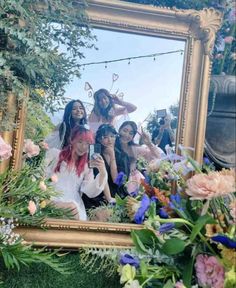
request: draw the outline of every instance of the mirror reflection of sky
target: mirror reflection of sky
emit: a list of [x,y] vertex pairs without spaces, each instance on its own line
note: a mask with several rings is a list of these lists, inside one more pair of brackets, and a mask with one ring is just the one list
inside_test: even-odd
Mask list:
[[[156,57],[138,59],[130,60],[130,64],[126,61],[107,64],[107,69],[104,64],[86,66],[84,70],[81,68],[81,79],[75,78],[71,84],[66,87],[66,97],[77,99],[90,103],[89,110],[91,110],[93,102],[93,98],[88,96],[88,92],[84,90],[85,82],[89,82],[94,91],[104,88],[114,93],[118,90],[124,93],[123,100],[137,105],[137,110],[129,115],[130,120],[141,122],[145,120],[150,113],[157,109],[163,109],[177,103],[179,98],[180,92],[183,63],[183,56],[180,52],[174,54],[164,55]],[[103,30],[98,29],[94,29],[93,32],[97,37],[96,45],[99,50],[91,49],[84,50],[85,58],[80,60],[80,64],[91,62],[105,61],[117,59],[158,53],[184,49],[185,43],[181,41],[172,40],[154,37]],[[63,111],[60,111],[53,116],[53,122],[57,124],[62,121]],[[115,82],[111,91],[110,90],[112,83],[112,77],[113,73],[119,74],[119,79]]]

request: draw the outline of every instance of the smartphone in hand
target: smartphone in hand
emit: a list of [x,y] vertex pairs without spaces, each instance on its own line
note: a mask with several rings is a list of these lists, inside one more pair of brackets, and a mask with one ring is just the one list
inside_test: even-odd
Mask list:
[[[99,154],[101,154],[101,144],[90,144],[89,147],[88,157],[88,161],[90,161],[96,159],[96,155]],[[88,166],[91,168],[93,167]]]

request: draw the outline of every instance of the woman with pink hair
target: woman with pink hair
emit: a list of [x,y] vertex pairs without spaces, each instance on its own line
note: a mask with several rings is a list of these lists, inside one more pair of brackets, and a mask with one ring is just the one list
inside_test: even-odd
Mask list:
[[90,167],[97,168],[99,172],[94,178],[93,170],[88,167],[88,152],[89,144],[92,144],[94,141],[92,132],[81,126],[76,126],[72,131],[70,142],[62,151],[54,148],[47,153],[46,160],[47,167],[46,172],[49,177],[56,173],[58,179],[57,183],[53,183],[55,190],[61,193],[60,195],[52,199],[55,205],[59,207],[74,209],[75,213],[75,219],[83,220],[87,219],[86,213],[82,197],[83,193],[92,198],[100,194],[104,189],[107,182],[107,174],[103,158],[98,153],[96,159],[90,161]]

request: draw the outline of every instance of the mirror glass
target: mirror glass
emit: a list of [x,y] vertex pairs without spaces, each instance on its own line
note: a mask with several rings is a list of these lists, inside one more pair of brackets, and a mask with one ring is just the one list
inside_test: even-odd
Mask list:
[[[178,107],[178,103],[180,96],[185,44],[184,41],[173,40],[164,38],[120,32],[110,30],[94,29],[93,32],[97,38],[96,46],[98,50],[92,49],[83,51],[85,58],[81,61],[81,79],[75,79],[66,88],[65,94],[69,101],[73,99],[78,99],[83,102],[88,115],[91,113],[94,103],[93,92],[103,88],[107,89],[111,94],[115,94],[123,101],[134,104],[137,108],[134,112],[128,114],[120,115],[117,119],[114,125],[117,130],[123,121],[130,120],[134,121],[138,126],[153,132],[153,141],[157,135],[154,134],[155,127],[150,126],[150,121],[156,110],[160,110],[158,121],[160,121],[165,109],[170,116],[173,133],[176,135]],[[62,122],[64,107],[61,107],[61,110],[50,117],[55,126]],[[95,220],[99,220],[100,216],[96,216]],[[170,109],[171,106],[177,109]],[[103,62],[99,64],[96,62]]]

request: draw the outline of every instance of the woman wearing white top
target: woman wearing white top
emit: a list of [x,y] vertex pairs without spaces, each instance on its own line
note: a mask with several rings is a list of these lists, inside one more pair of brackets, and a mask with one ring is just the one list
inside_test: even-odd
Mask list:
[[137,108],[136,106],[130,103],[124,101],[120,99],[115,95],[110,94],[106,89],[100,89],[94,93],[94,107],[90,115],[89,116],[89,124],[90,128],[94,133],[95,134],[98,129],[99,126],[103,124],[110,124],[114,126],[116,126],[116,122],[117,116],[122,115],[123,115],[134,112]]
[[56,190],[62,194],[52,199],[55,205],[59,207],[75,209],[75,219],[83,220],[87,220],[86,212],[83,201],[81,197],[84,192],[89,197],[95,197],[103,191],[107,182],[107,174],[104,162],[101,156],[98,154],[96,159],[90,161],[90,167],[96,167],[99,172],[98,174],[94,179],[93,170],[88,167],[88,147],[93,141],[93,137],[92,132],[86,129],[82,126],[76,126],[72,131],[70,144],[61,151],[55,148],[51,149],[47,154],[46,161],[47,166],[46,171],[47,175],[50,176],[55,173],[58,178],[57,182],[53,184]]

